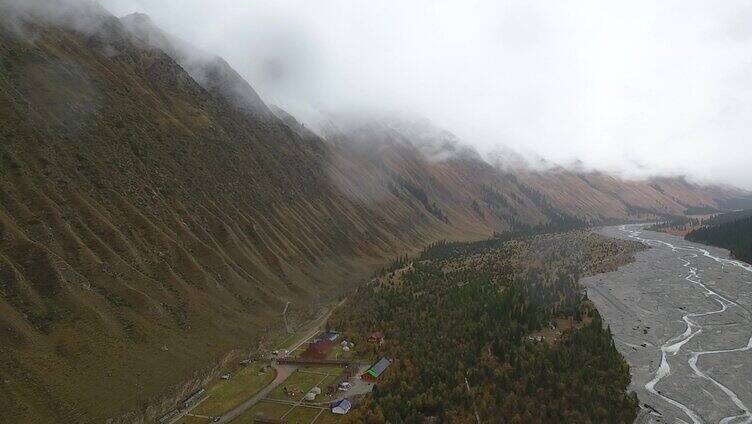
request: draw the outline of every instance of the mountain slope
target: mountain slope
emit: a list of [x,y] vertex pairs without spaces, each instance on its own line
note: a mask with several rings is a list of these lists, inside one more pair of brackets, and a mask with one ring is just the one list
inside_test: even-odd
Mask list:
[[166,33],[156,26],[146,14],[135,13],[120,18],[120,22],[128,33],[141,48],[154,48],[167,54],[177,63],[200,85],[209,93],[228,102],[237,109],[259,120],[269,120],[273,115],[252,87],[222,58],[202,51],[181,40]]
[[642,181],[630,181],[597,172],[585,172],[579,173],[560,169],[544,172],[522,172],[518,175],[521,182],[544,194],[555,207],[566,210],[582,218],[596,221],[625,219],[629,217],[645,219],[657,216],[673,216],[684,215],[691,207],[719,209],[727,202],[742,198],[745,194],[740,190],[715,186],[701,186],[687,182],[682,178],[658,178]]
[[[146,406],[171,385],[176,397],[200,381],[182,386],[200,369],[234,349],[254,348],[270,327],[280,329],[279,313],[287,300],[299,314],[315,312],[317,300],[328,299],[390,257],[443,237],[479,238],[494,230],[481,223],[468,231],[434,216],[411,194],[392,195],[385,187],[376,187],[382,197],[364,199],[359,186],[333,183],[334,174],[348,178],[346,164],[334,163],[335,154],[319,138],[302,138],[271,114],[262,116],[201,85],[163,50],[146,48],[109,15],[84,32],[64,25],[53,25],[28,15],[23,36],[4,26],[0,46],[3,78],[0,82],[0,223],[1,329],[4,342],[0,368],[3,420],[96,422]],[[216,87],[222,87],[226,74],[219,73]]]
[[[547,187],[501,172],[442,132],[440,136],[406,125],[379,121],[332,129],[322,139],[279,111],[273,112],[227,63],[215,56],[195,54],[191,48],[154,29],[146,17],[136,15],[122,21],[84,0],[70,0],[60,3],[35,0],[26,4],[46,4],[45,12],[0,0],[0,26],[0,341],[0,417],[2,421],[49,422],[100,422],[119,415],[123,421],[154,418],[162,407],[197,386],[220,367],[228,352],[255,350],[266,335],[283,330],[279,314],[287,301],[292,302],[292,321],[300,321],[391,257],[443,238],[466,240],[483,238],[495,231],[577,220],[570,215],[629,219],[630,213],[604,190],[597,190],[608,206],[559,207]],[[704,198],[686,202],[700,206]]]

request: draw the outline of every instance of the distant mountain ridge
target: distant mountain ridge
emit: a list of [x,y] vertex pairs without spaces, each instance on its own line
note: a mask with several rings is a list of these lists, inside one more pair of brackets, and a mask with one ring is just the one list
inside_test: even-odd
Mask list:
[[[655,214],[680,214],[689,206],[713,206],[747,194],[730,189],[696,186],[680,181],[627,182],[601,175],[582,176],[570,173],[507,173],[487,163],[443,130],[402,122],[366,122],[332,127],[320,137],[280,110],[268,107],[248,83],[221,58],[199,52],[159,30],[144,14],[117,19],[106,12],[38,15],[38,9],[9,10],[17,5],[0,1],[0,13],[18,18],[0,25],[0,336],[0,417],[2,421],[49,422],[101,422],[116,416],[119,421],[150,419],[160,413],[160,399],[166,403],[199,385],[209,375],[208,364],[221,364],[227,352],[254,349],[265,334],[283,330],[279,315],[286,302],[292,302],[292,320],[300,320],[392,257],[440,239],[473,240],[513,228],[543,226],[558,220],[589,223],[650,218]],[[49,16],[88,16],[85,25],[68,25]],[[78,4],[72,0],[59,3],[35,1],[53,8]]]

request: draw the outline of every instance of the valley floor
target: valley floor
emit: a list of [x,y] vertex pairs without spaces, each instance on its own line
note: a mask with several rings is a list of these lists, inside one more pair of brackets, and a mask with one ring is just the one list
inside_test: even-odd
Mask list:
[[[611,332],[604,326],[599,313],[586,298],[578,277],[611,270],[631,260],[633,253],[644,247],[639,243],[610,239],[583,230],[523,237],[501,237],[473,243],[437,243],[415,258],[402,258],[360,289],[331,316],[330,324],[356,343],[356,353],[364,357],[385,358],[390,365],[378,378],[373,394],[359,401],[345,422],[465,423],[486,422],[533,423],[632,423],[637,413],[637,398],[626,390],[630,381],[629,368],[614,346]],[[372,344],[363,335],[384,334],[384,343]]]
[[588,296],[594,302],[612,331],[618,349],[630,365],[632,377],[631,390],[636,390],[643,411],[637,422],[652,423],[739,423],[752,421],[752,324],[752,266],[729,259],[728,251],[685,241],[675,236],[643,230],[642,225],[601,228],[600,234],[621,239],[641,241],[651,246],[649,250],[638,253],[635,262],[610,273],[593,276],[581,281],[588,289]]

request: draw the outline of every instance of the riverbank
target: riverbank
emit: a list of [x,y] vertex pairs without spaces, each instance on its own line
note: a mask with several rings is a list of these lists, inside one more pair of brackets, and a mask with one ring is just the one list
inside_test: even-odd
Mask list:
[[610,325],[618,349],[630,365],[632,377],[630,389],[637,392],[643,412],[640,417],[645,422],[722,422],[730,424],[744,422],[752,418],[752,387],[748,384],[752,379],[752,314],[751,271],[741,263],[731,260],[725,250],[687,242],[676,236],[642,230],[642,225],[601,228],[600,234],[616,238],[642,241],[653,248],[637,254],[634,262],[610,273],[587,278],[580,281],[587,287],[589,298],[596,304],[606,324]]

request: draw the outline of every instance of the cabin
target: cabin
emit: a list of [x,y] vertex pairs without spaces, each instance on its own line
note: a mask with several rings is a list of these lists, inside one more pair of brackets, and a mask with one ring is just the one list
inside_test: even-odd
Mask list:
[[382,332],[380,331],[379,331],[371,333],[366,340],[370,343],[377,344],[382,344],[384,340],[384,336]]
[[330,409],[333,414],[343,415],[348,413],[352,406],[351,402],[346,399],[342,399],[332,403],[330,406]]
[[328,340],[321,340],[316,342],[309,344],[307,350],[301,354],[301,358],[312,359],[318,359],[322,360],[325,359],[333,347],[335,342]]
[[361,379],[367,381],[377,381],[379,378],[389,366],[392,361],[386,358],[381,358],[378,362],[371,366],[365,373],[361,375]]

